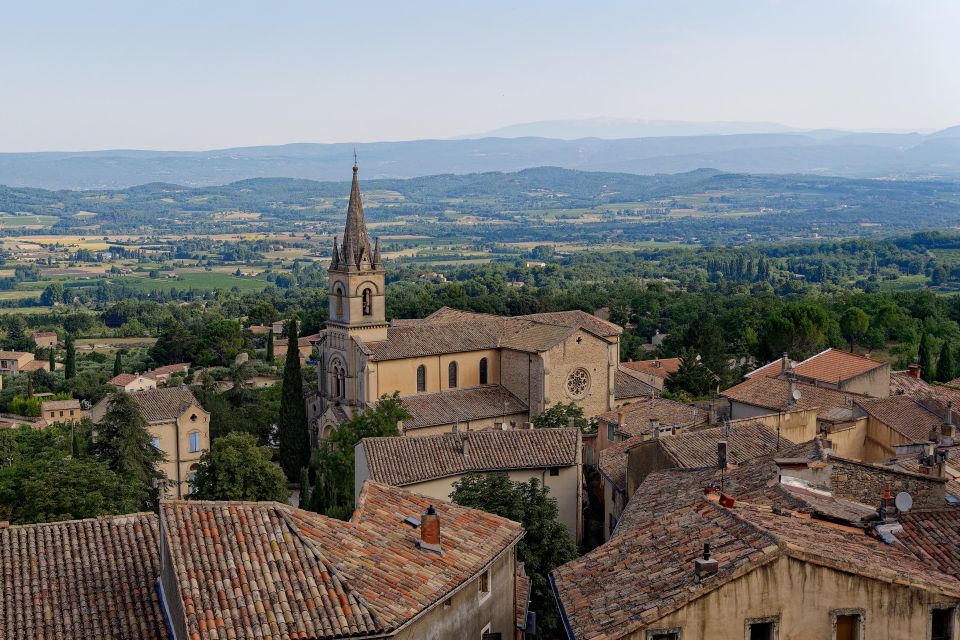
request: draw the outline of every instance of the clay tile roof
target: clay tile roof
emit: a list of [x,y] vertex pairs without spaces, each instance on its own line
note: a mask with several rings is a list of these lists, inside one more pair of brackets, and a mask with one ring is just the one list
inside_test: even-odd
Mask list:
[[515,591],[515,608],[516,624],[518,628],[522,629],[526,627],[526,621],[529,608],[531,593],[531,582],[525,571],[525,564],[519,560],[516,564]]
[[33,353],[25,352],[0,350],[0,359],[15,359],[17,360],[25,356],[29,356],[33,357]]
[[901,515],[899,520],[904,530],[896,535],[897,539],[909,548],[919,557],[926,559],[941,571],[956,577],[960,577],[960,510],[953,508],[948,509],[924,511],[914,511]]
[[152,640],[168,638],[161,608],[154,587],[160,572],[158,522],[156,514],[145,513],[56,523],[16,526],[0,529],[0,564],[3,582],[0,603],[0,638],[18,638],[92,640],[115,638]]
[[649,435],[650,419],[657,419],[662,427],[675,426],[688,426],[700,423],[706,422],[708,418],[707,414],[693,407],[668,399],[656,397],[652,397],[628,404],[618,409],[600,414],[599,418],[605,422],[618,423],[619,414],[623,414],[624,424],[617,427],[617,432],[630,436]]
[[680,358],[661,358],[657,359],[634,361],[622,363],[621,366],[628,368],[632,370],[657,376],[664,379],[678,370],[680,366]]
[[[782,372],[783,360],[779,358],[746,374],[745,378],[764,377],[776,377]],[[793,366],[797,363],[791,360],[789,365]]]
[[574,310],[570,311],[540,313],[518,316],[521,318],[549,324],[554,324],[582,329],[603,337],[610,337],[619,335],[624,331],[621,327],[584,311]]
[[865,412],[875,419],[914,442],[926,441],[931,430],[935,428],[939,430],[940,426],[943,422],[942,414],[932,410],[929,403],[913,397],[904,395],[896,395],[885,398],[871,399],[861,399],[856,402]]
[[185,372],[189,369],[191,363],[182,362],[158,367],[144,373],[144,376],[154,378],[159,375],[170,374]]
[[[651,474],[632,498],[611,540],[585,555],[556,569],[551,576],[562,610],[576,638],[621,638],[648,627],[687,603],[779,557],[788,556],[807,563],[892,584],[899,584],[953,598],[960,596],[960,580],[918,558],[906,548],[883,543],[854,528],[839,527],[801,514],[775,515],[767,503],[740,500],[745,495],[776,495],[776,502],[791,509],[804,504],[781,486],[768,486],[777,473],[769,459],[756,459],[743,468],[729,472],[727,488],[739,499],[733,508],[726,509],[705,498],[702,488],[717,481],[718,470],[683,471],[673,470]],[[703,542],[711,542],[711,556],[719,561],[719,573],[698,583],[693,578],[694,560],[701,556]],[[809,448],[807,444],[795,447],[798,453]]]
[[372,480],[398,486],[473,472],[505,471],[519,469],[556,467],[577,465],[580,446],[579,430],[563,428],[559,429],[486,430],[413,437],[383,437],[362,439],[362,445]]
[[67,399],[65,400],[57,400],[45,401],[41,403],[41,411],[59,410],[66,409],[80,409],[81,407],[80,401],[75,399]]
[[890,377],[890,395],[925,395],[933,390],[934,386],[919,378],[915,378],[907,371],[892,371]]
[[600,452],[598,466],[600,473],[620,491],[624,492],[626,488],[626,472],[628,453],[631,449],[651,441],[640,438],[630,438],[607,447]]
[[187,386],[178,386],[131,392],[130,395],[139,407],[144,419],[148,422],[159,422],[173,420],[183,414],[191,405],[200,405]]
[[456,389],[433,393],[419,394],[403,398],[404,405],[413,418],[403,422],[403,430],[413,430],[431,426],[506,416],[527,412],[528,408],[526,404],[501,385],[486,386]]
[[137,379],[139,376],[129,373],[121,373],[109,380],[106,384],[122,387]]
[[792,370],[795,375],[824,382],[832,383],[847,380],[886,365],[886,363],[880,362],[864,356],[833,348],[830,348],[797,364]]
[[38,338],[36,337],[45,338],[56,337],[59,335],[55,332],[36,332],[31,334],[31,338]]
[[746,380],[722,392],[722,396],[739,402],[773,410],[781,410],[789,407],[796,409],[813,409],[825,412],[838,407],[848,407],[853,400],[864,398],[862,395],[825,388],[799,382],[794,383],[795,389],[799,391],[801,396],[799,400],[794,401],[790,394],[790,382],[776,378],[758,376]]
[[[422,497],[393,487],[367,482],[362,490],[353,518],[345,522],[273,502],[235,503],[184,501],[162,503],[161,512],[172,566],[186,614],[188,637],[266,637],[311,639],[392,633],[440,602],[506,552],[524,535],[520,524],[490,514]],[[403,522],[406,517],[418,517],[433,503],[440,517],[443,555],[418,549],[419,531]]]
[[616,400],[640,397],[641,396],[653,396],[657,390],[651,385],[638,378],[627,370],[623,370],[622,365],[615,373],[615,390],[614,395]]

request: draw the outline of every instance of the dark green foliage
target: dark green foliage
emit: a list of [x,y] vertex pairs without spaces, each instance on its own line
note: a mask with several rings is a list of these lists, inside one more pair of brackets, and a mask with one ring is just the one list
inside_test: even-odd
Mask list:
[[376,405],[358,413],[335,429],[331,435],[320,442],[314,460],[315,484],[311,493],[310,509],[323,514],[345,520],[349,518],[354,509],[354,448],[363,438],[401,435],[397,425],[411,417],[397,392],[390,396],[383,396]]
[[713,373],[697,359],[697,355],[691,350],[687,349],[680,355],[680,365],[677,371],[669,376],[665,383],[665,388],[673,394],[686,394],[693,398],[700,398],[709,397],[713,395],[719,382]]
[[76,376],[76,354],[73,334],[67,333],[65,341],[64,374],[65,380],[70,380]]
[[300,505],[305,506],[310,504],[310,495],[311,489],[309,479],[309,469],[306,467],[300,469],[300,475],[299,484],[300,488],[299,501]]
[[280,407],[281,385],[276,385],[262,389],[256,389],[239,384],[221,394],[211,380],[206,384],[194,389],[194,393],[200,403],[210,414],[210,433],[212,441],[231,432],[243,432],[253,435],[262,444],[267,445],[271,438],[271,432],[276,422]]
[[288,479],[296,481],[300,469],[308,465],[310,458],[310,445],[300,361],[299,359],[297,322],[294,318],[287,322],[288,347],[283,378],[278,425],[279,461]]
[[96,426],[96,441],[93,447],[93,454],[127,482],[137,491],[141,509],[150,510],[157,508],[160,491],[167,484],[168,480],[158,466],[165,458],[164,454],[153,446],[147,424],[134,400],[127,393],[119,392],[112,397],[106,413]]
[[952,345],[948,342],[944,340],[937,362],[935,376],[935,381],[940,382],[948,382],[957,377],[957,369]]
[[538,414],[533,420],[533,425],[537,428],[564,428],[569,426],[569,418],[574,420],[574,427],[578,428],[582,431],[586,432],[591,429],[591,425],[584,415],[583,409],[574,403],[557,403]]
[[271,459],[273,454],[268,447],[259,445],[255,437],[246,433],[234,432],[219,438],[211,443],[211,449],[202,455],[190,498],[212,500],[272,501],[285,502],[289,495],[286,479],[281,469]]
[[156,362],[161,365],[192,361],[196,356],[197,339],[182,322],[175,320],[170,320],[165,325],[159,335],[155,344],[150,350],[150,357]]
[[50,371],[53,372],[56,370],[56,348],[50,348],[48,356],[49,360]]
[[267,334],[266,341],[266,362],[271,364],[275,362],[274,347],[274,337],[272,331]]
[[862,340],[867,333],[870,325],[870,320],[868,314],[858,307],[853,306],[846,309],[840,318],[840,328],[843,336],[849,344],[850,352],[853,352],[856,344]]
[[486,474],[468,474],[455,483],[451,499],[457,504],[486,511],[521,523],[527,533],[517,546],[518,560],[523,562],[532,584],[532,609],[538,612],[538,637],[545,638],[559,637],[563,630],[549,583],[549,573],[556,567],[577,557],[577,548],[569,532],[558,520],[559,513],[556,499],[550,496],[548,488],[535,479],[525,482],[511,482],[506,472]]
[[113,367],[113,376],[115,377],[119,375],[123,372],[122,355],[120,351],[118,350],[115,356]]
[[228,366],[232,364],[234,359],[244,346],[244,339],[241,324],[235,320],[221,319],[207,320],[202,324],[196,346],[195,360],[202,365],[215,366]]
[[935,376],[935,372],[933,366],[932,349],[929,343],[928,334],[924,331],[921,336],[918,348],[918,363],[921,368],[921,376],[924,380],[929,382],[934,380]]

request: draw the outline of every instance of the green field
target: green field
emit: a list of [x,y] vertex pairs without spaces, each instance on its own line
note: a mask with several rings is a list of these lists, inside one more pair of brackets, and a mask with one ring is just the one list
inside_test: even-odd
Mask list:
[[34,226],[50,227],[54,225],[60,218],[54,216],[34,215],[13,216],[5,214],[0,214],[0,228],[36,227]]
[[256,291],[261,290],[270,285],[263,276],[250,277],[237,277],[230,273],[218,272],[194,271],[196,272],[177,272],[177,278],[167,278],[163,273],[160,278],[153,279],[146,277],[123,277],[112,279],[116,282],[141,291],[149,291],[168,290],[172,288],[181,289],[197,289],[205,291],[211,291],[219,289],[226,290],[236,287],[242,292]]

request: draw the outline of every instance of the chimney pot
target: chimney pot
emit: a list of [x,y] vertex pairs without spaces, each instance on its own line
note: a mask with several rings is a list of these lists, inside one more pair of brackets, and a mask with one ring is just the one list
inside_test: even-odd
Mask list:
[[781,359],[781,373],[785,374],[789,367],[789,357],[787,352],[783,352]]
[[920,379],[921,375],[921,367],[917,364],[910,364],[908,367],[908,371],[910,376],[916,379]]
[[419,548],[429,551],[442,554],[440,534],[440,524],[439,517],[433,505],[429,506],[422,516],[420,529],[421,537],[419,544]]
[[703,548],[703,557],[695,559],[695,574],[698,581],[708,576],[718,573],[718,561],[710,558],[710,547],[709,542],[705,542]]

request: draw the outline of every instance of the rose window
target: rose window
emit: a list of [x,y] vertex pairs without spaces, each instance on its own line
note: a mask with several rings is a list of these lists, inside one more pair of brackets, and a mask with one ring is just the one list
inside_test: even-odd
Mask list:
[[589,374],[585,368],[577,368],[569,374],[566,383],[567,392],[569,396],[576,399],[582,398],[588,393],[590,382]]

